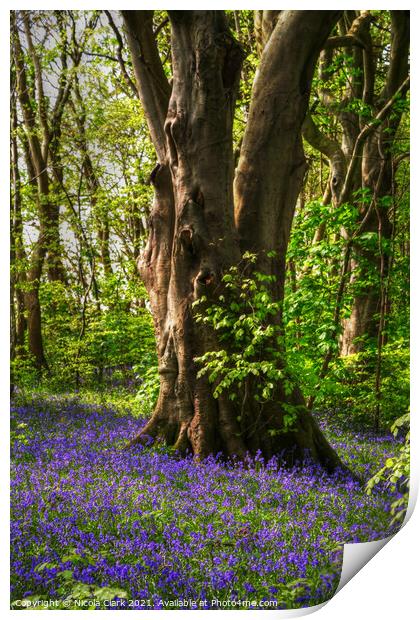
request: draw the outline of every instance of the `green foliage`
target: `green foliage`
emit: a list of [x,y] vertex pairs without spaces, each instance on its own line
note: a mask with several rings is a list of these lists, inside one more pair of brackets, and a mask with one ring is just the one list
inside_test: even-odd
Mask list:
[[160,380],[157,366],[155,356],[151,359],[151,356],[144,358],[141,364],[137,364],[133,368],[136,374],[136,378],[140,381],[140,387],[137,392],[135,399],[139,406],[139,410],[140,414],[147,415],[153,411],[159,394]]
[[[81,582],[75,579],[72,570],[67,569],[56,573],[60,584],[57,589],[56,596],[52,603],[50,596],[41,594],[27,596],[11,603],[11,609],[36,609],[40,610],[55,609],[59,610],[106,609],[118,607],[118,603],[114,599],[128,599],[128,592],[117,586],[99,586]],[[95,564],[95,560],[88,560],[76,553],[72,553],[61,558],[61,562],[71,562],[76,565]],[[43,562],[35,567],[35,572],[41,573],[46,570],[57,569],[58,564],[50,562]]]
[[[61,282],[43,282],[40,288],[40,299],[43,312],[44,338],[50,373],[44,373],[41,384],[55,391],[66,391],[70,388],[89,387],[100,384],[111,386],[121,384],[126,385],[135,381],[136,373],[133,366],[140,363],[153,364],[155,343],[152,320],[149,310],[145,306],[145,293],[143,285],[123,282],[115,274],[100,282],[102,307],[100,313],[97,306],[89,304],[82,315],[74,296],[75,290],[71,291]],[[30,357],[26,356],[18,356],[12,362],[12,370],[15,383],[21,388],[29,389],[40,385],[40,377]],[[135,305],[136,297],[140,304]]]
[[20,355],[11,360],[10,367],[11,377],[13,377],[13,382],[21,389],[32,389],[39,384],[40,376],[35,364],[35,360],[28,354],[23,356]]
[[[252,379],[251,397],[260,404],[275,398],[275,390],[281,380],[286,395],[290,395],[294,387],[284,366],[284,341],[281,328],[281,302],[275,300],[271,289],[276,277],[252,269],[258,259],[256,254],[244,253],[241,264],[232,266],[222,277],[223,293],[219,295],[216,303],[209,303],[205,295],[194,303],[196,323],[210,327],[217,338],[220,348],[208,351],[194,359],[201,367],[197,374],[198,378],[207,375],[210,382],[214,387],[213,395],[216,399],[222,392],[227,392],[230,400],[238,399],[239,390],[249,388],[249,380]],[[295,416],[291,406],[284,416],[285,430],[289,430],[294,422]],[[275,253],[269,253],[268,258],[274,258]]]
[[[384,484],[394,492],[398,490],[401,492],[401,496],[391,504],[391,512],[392,518],[391,525],[402,522],[404,518],[408,503],[409,489],[410,463],[410,432],[406,431],[405,440],[399,452],[395,457],[391,457],[387,459],[384,465],[368,482],[366,486],[366,491],[369,495],[380,483]],[[392,432],[396,438],[402,430],[409,427],[410,418],[408,412],[395,421],[391,428]]]
[[[338,353],[343,318],[349,317],[355,295],[367,290],[380,290],[380,274],[374,262],[362,259],[364,254],[379,252],[378,232],[365,232],[357,237],[358,268],[346,276],[344,290],[339,310],[339,323],[335,324],[335,314],[338,292],[342,275],[342,263],[346,242],[341,233],[343,227],[350,231],[357,229],[358,208],[366,208],[372,199],[371,191],[364,189],[354,193],[354,202],[342,204],[337,208],[314,200],[296,215],[288,252],[288,277],[286,281],[284,313],[288,368],[300,378],[300,384],[306,397],[316,396],[316,407],[331,408],[341,415],[365,427],[372,427],[377,398],[375,387],[375,375],[378,362],[376,337],[366,340],[363,353],[342,359]],[[389,296],[393,300],[387,317],[384,333],[387,344],[383,347],[381,363],[381,392],[380,396],[381,424],[388,428],[408,408],[409,392],[409,361],[408,338],[409,334],[408,299],[408,257],[400,254],[398,236],[391,247],[382,243],[382,250],[392,255],[392,269],[389,282]],[[403,204],[400,213],[399,236],[406,225],[407,205]],[[332,356],[326,376],[320,381],[319,374],[327,354]],[[315,244],[313,239],[320,225],[326,226],[325,234]],[[389,197],[381,199],[381,208],[390,208]]]
[[[337,416],[347,417],[351,415],[351,420],[360,426],[366,428],[372,427],[377,400],[375,388],[377,356],[375,348],[355,355],[344,357],[338,357],[332,362],[328,376],[324,380],[318,387],[317,397],[319,406],[337,409]],[[389,430],[402,413],[407,411],[409,406],[409,388],[410,384],[409,367],[409,350],[404,342],[397,342],[385,346],[382,353],[381,407],[381,425]]]
[[[12,224],[22,222],[22,230],[16,225],[12,239],[14,256],[12,270],[14,290],[21,294],[28,291],[27,276],[31,267],[31,257],[38,251],[37,240],[42,218],[39,205],[57,208],[61,241],[59,249],[66,273],[65,283],[52,281],[47,271],[49,256],[47,251],[39,284],[43,343],[49,370],[38,371],[30,354],[27,340],[13,351],[12,372],[14,384],[21,389],[49,389],[60,392],[75,388],[99,388],[136,381],[133,366],[154,357],[154,339],[146,292],[137,275],[136,260],[143,246],[153,191],[149,178],[155,164],[155,155],[140,102],[116,68],[118,42],[105,16],[99,11],[74,11],[66,12],[38,11],[27,14],[37,33],[33,38],[43,74],[36,80],[34,62],[24,36],[22,42],[30,99],[38,113],[40,83],[44,83],[45,103],[49,124],[55,122],[49,84],[55,84],[60,70],[64,79],[71,76],[60,127],[55,128],[57,152],[53,170],[48,161],[49,192],[40,195],[30,167],[25,166],[26,130],[19,116],[16,132],[20,183],[13,189],[19,192],[18,211],[12,214]],[[36,114],[34,131],[41,142],[45,137],[40,115]],[[162,28],[159,37],[161,42],[168,38],[168,28]],[[64,173],[60,181],[56,172],[57,165]],[[108,244],[108,269],[103,255]],[[80,55],[84,59],[76,67],[74,59]],[[46,48],[38,42],[44,39],[51,42]],[[127,70],[133,80],[131,64],[127,63]],[[13,84],[15,98],[19,107],[16,85]],[[122,50],[123,58],[127,61],[127,50]],[[161,20],[163,14],[156,12],[156,18]]]

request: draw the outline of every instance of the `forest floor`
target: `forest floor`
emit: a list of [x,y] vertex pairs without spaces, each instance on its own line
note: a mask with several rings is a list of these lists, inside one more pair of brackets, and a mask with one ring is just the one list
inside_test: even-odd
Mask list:
[[[206,608],[282,608],[314,605],[332,597],[340,578],[342,543],[371,541],[391,534],[390,503],[396,499],[385,487],[367,495],[364,486],[343,474],[329,476],[310,462],[288,470],[275,460],[265,464],[257,458],[245,465],[221,462],[217,457],[198,462],[190,457],[182,458],[160,445],[123,449],[127,439],[134,435],[142,421],[129,414],[124,415],[108,407],[83,403],[78,397],[21,398],[12,408],[12,482],[11,543],[12,607],[40,607],[49,598],[49,608],[181,608],[199,606]],[[346,430],[324,418],[319,421],[343,460],[366,481],[389,456],[395,455],[400,444],[390,434],[378,436]]]

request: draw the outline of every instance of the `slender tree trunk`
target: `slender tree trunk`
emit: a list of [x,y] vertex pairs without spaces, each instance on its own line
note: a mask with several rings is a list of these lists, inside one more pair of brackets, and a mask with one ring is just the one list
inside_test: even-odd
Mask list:
[[100,184],[97,176],[94,167],[89,150],[85,127],[86,119],[86,111],[85,104],[80,92],[79,81],[76,75],[74,82],[74,92],[78,105],[78,109],[74,106],[75,115],[79,133],[78,140],[79,148],[83,158],[83,169],[90,197],[91,208],[95,219],[95,226],[99,243],[100,259],[105,275],[110,275],[113,273],[110,253],[110,234],[108,213],[102,210],[99,213],[98,204],[98,195],[100,188]]
[[22,355],[25,341],[26,325],[24,298],[24,283],[27,279],[25,270],[27,259],[23,239],[23,229],[21,195],[21,180],[19,166],[17,135],[18,124],[16,104],[16,92],[12,85],[11,110],[11,186],[12,190],[11,205],[11,253],[10,260],[12,269],[11,278],[11,307],[12,329],[12,347],[11,356],[12,360],[16,355]]
[[[381,280],[388,277],[389,263],[389,251],[383,249],[391,244],[392,228],[389,217],[390,202],[394,189],[392,180],[393,148],[402,115],[401,110],[390,105],[390,112],[383,123],[377,129],[370,133],[363,147],[360,174],[360,186],[371,190],[372,200],[375,206],[360,233],[372,232],[381,238],[381,245],[368,250],[355,243],[353,248],[352,267],[352,283],[356,290],[350,317],[343,321],[343,332],[341,342],[341,355],[347,355],[357,353],[363,350],[367,342],[377,342],[381,319]],[[384,87],[374,102],[374,85],[375,73],[371,47],[370,33],[365,32],[364,71],[364,87],[363,98],[379,115],[398,94],[398,101],[405,99],[408,88],[409,20],[409,11],[391,11],[391,46],[390,61]],[[366,216],[363,207],[360,213],[360,222]],[[363,133],[364,127],[362,123],[360,128]]]
[[[282,453],[291,462],[308,454],[331,470],[339,465],[339,460],[305,407],[300,391],[296,387],[290,395],[280,381],[272,401],[261,405],[248,395],[240,406],[223,393],[215,399],[207,377],[198,378],[194,358],[220,346],[213,331],[194,322],[191,303],[205,295],[210,302],[220,294],[223,271],[239,261],[243,250],[253,250],[260,253],[275,249],[277,259],[261,258],[259,268],[276,276],[275,299],[282,299],[285,273],[285,257],[293,212],[305,168],[300,132],[308,100],[311,79],[319,48],[339,14],[334,12],[318,15],[315,21],[299,11],[284,12],[274,29],[267,57],[262,59],[259,75],[255,82],[248,129],[245,135],[233,193],[234,165],[232,147],[232,122],[243,53],[228,31],[224,13],[220,11],[171,11],[173,84],[169,103],[167,79],[160,73],[152,31],[152,13],[144,11],[123,12],[140,95],[160,162],[152,175],[155,193],[148,244],[139,264],[140,272],[149,292],[156,329],[161,387],[154,415],[132,443],[143,440],[147,436],[162,439],[182,452],[189,450],[201,457],[220,451],[227,455],[240,457],[260,451],[265,458]],[[298,405],[298,415],[294,431],[284,432],[284,416],[288,405]],[[302,36],[305,32],[308,45],[302,46]]]
[[30,354],[33,356],[36,367],[40,370],[48,367],[44,352],[42,332],[41,308],[39,298],[39,286],[35,271],[39,270],[31,270],[28,276],[28,283],[30,287],[25,294],[25,306],[27,313],[28,337],[28,345]]
[[[23,297],[27,316],[28,344],[30,354],[34,357],[37,368],[47,367],[43,344],[42,335],[41,309],[39,299],[39,288],[44,263],[48,248],[51,256],[50,265],[52,278],[58,276],[60,260],[59,255],[59,242],[57,248],[58,222],[58,213],[55,206],[50,203],[50,181],[43,147],[39,139],[34,108],[34,103],[31,99],[29,90],[23,51],[16,23],[16,15],[12,11],[12,48],[16,77],[17,93],[22,113],[25,135],[22,139],[24,144],[25,156],[28,170],[29,182],[36,191],[37,208],[39,216],[39,234],[31,255],[29,268],[26,278],[25,289]],[[27,36],[30,31],[25,13],[24,18]]]
[[[32,39],[32,25],[28,11],[22,11],[22,17],[26,38],[28,52],[32,62],[36,87],[33,101],[28,91],[24,87],[27,80],[24,60],[18,32],[16,28],[14,40],[16,61],[22,74],[18,80],[21,105],[24,110],[24,120],[29,142],[31,156],[38,181],[38,206],[44,229],[44,242],[46,249],[47,277],[51,281],[61,281],[65,283],[67,279],[62,258],[62,250],[59,226],[59,204],[56,198],[49,170],[50,167],[54,176],[61,181],[63,173],[59,153],[59,149],[61,133],[61,121],[63,109],[59,103],[64,91],[63,86],[63,78],[64,72],[67,67],[67,57],[63,47],[62,55],[63,71],[59,76],[59,91],[56,104],[50,119],[48,113],[44,91],[44,81],[41,61]],[[62,32],[62,19],[60,11],[56,12],[59,27]],[[36,108],[39,121],[39,130],[36,126],[34,110]]]
[[[46,209],[48,213],[47,218],[47,223],[45,229],[45,243],[47,248],[46,259],[46,271],[49,282],[57,281],[67,284],[67,275],[63,260],[63,248],[60,236],[59,217],[59,206],[50,202],[53,198],[49,192],[48,197],[50,203]],[[40,199],[43,200],[43,195]]]

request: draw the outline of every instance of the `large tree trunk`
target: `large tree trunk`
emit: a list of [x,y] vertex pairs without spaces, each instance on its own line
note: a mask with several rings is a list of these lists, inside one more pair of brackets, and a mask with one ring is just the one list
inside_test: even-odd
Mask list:
[[[300,128],[308,101],[310,82],[319,48],[339,14],[333,12],[315,13],[315,19],[304,12],[286,12],[273,31],[270,51],[262,61],[250,111],[250,128],[244,139],[235,188],[235,210],[233,192],[232,122],[243,53],[229,33],[223,11],[171,11],[173,79],[171,97],[167,102],[168,85],[158,66],[152,31],[152,13],[136,11],[123,13],[140,95],[160,162],[152,175],[155,193],[148,244],[138,266],[149,292],[156,329],[161,386],[155,413],[132,443],[149,436],[162,439],[182,452],[191,451],[200,457],[221,451],[226,455],[240,457],[260,451],[265,458],[282,454],[292,463],[308,454],[331,470],[341,463],[305,407],[297,387],[288,397],[282,381],[275,387],[273,400],[261,406],[250,396],[239,405],[224,393],[214,399],[207,377],[198,378],[194,358],[221,346],[212,330],[194,322],[191,303],[205,295],[210,302],[221,293],[223,272],[239,260],[244,250],[277,250],[277,259],[262,260],[258,267],[277,277],[275,299],[282,299],[285,267],[285,255],[293,211],[305,165],[300,138]],[[289,404],[299,405],[295,431],[284,432],[283,417]]]

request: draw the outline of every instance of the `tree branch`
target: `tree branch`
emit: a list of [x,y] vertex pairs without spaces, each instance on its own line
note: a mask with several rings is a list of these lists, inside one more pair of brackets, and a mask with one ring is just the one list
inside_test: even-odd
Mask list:
[[48,121],[47,101],[44,93],[42,72],[40,60],[33,43],[31,32],[31,28],[28,11],[23,11],[23,19],[26,37],[29,51],[32,61],[34,67],[36,83],[38,109],[39,119],[43,134],[43,157],[46,158],[46,151],[48,148],[50,137],[50,131]]
[[376,115],[374,119],[364,127],[357,138],[348,168],[346,177],[340,198],[341,203],[349,200],[353,178],[360,157],[361,157],[363,147],[371,133],[377,129],[391,113],[393,106],[400,96],[403,96],[409,90],[410,79],[408,76],[393,95]]
[[277,20],[281,11],[261,10],[256,10],[254,13],[254,29],[258,54],[261,56],[265,47],[269,40],[277,22]]
[[320,130],[313,120],[312,116],[308,113],[303,123],[302,128],[303,138],[314,148],[325,155],[329,161],[331,173],[330,178],[331,188],[331,192],[336,201],[338,199],[345,179],[347,166],[344,154],[338,142],[330,138]]
[[[359,119],[357,113],[347,110],[348,101],[352,98],[370,98],[371,94],[370,88],[363,93],[359,77],[355,71],[350,71],[345,95],[341,101],[336,100],[331,90],[326,84],[330,78],[329,70],[333,59],[333,50],[341,44],[352,45],[353,67],[349,68],[361,70],[365,67],[368,71],[368,84],[372,87],[372,61],[369,28],[373,18],[369,11],[362,11],[359,16],[353,11],[348,11],[340,22],[340,36],[328,38],[321,54],[319,76],[323,83],[319,92],[323,104],[338,117],[343,127],[343,150],[346,156],[350,156],[359,128]],[[350,22],[350,26],[346,25]]]
[[389,100],[404,81],[408,75],[409,67],[408,61],[409,57],[410,26],[410,11],[391,11],[391,43],[390,62],[385,85],[380,96],[381,101]]
[[334,49],[342,47],[351,47],[355,46],[357,47],[364,48],[365,46],[364,42],[355,35],[348,34],[346,35],[329,37],[324,45],[324,49]]
[[117,59],[120,66],[123,77],[127,85],[136,98],[140,95],[139,94],[135,84],[129,75],[126,68],[126,63],[123,57],[122,52],[124,48],[124,43],[121,34],[112,17],[111,12],[105,9],[105,13],[108,19],[108,21],[114,33],[118,43],[117,50]]
[[320,50],[332,28],[340,16],[340,11],[284,11],[280,15],[270,39],[263,52],[260,65],[253,85],[248,123],[246,127],[234,184],[235,218],[241,241],[241,250],[275,250],[285,254],[292,219],[297,197],[306,167],[301,138],[301,129],[306,113],[313,74]]
[[153,11],[132,11],[122,10],[128,44],[131,52],[134,72],[138,91],[145,113],[150,132],[160,163],[166,161],[166,143],[164,127],[167,113],[171,89],[160,59],[153,30]]
[[40,142],[36,130],[36,118],[28,88],[28,84],[23,52],[16,21],[16,15],[12,10],[11,15],[12,46],[14,62],[16,67],[17,89],[18,96],[23,116],[24,123],[32,164],[39,182],[48,185],[46,177],[45,163],[43,157]]

